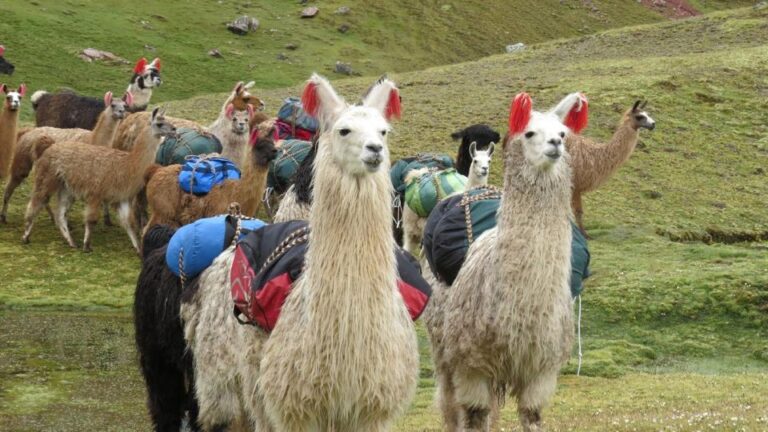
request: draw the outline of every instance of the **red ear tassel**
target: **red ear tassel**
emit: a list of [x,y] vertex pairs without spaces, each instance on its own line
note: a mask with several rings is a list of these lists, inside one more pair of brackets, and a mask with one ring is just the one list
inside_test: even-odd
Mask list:
[[3,45],[0,45],[0,56],[1,58],[4,54],[5,48]]
[[580,133],[588,124],[588,99],[582,94],[580,94],[581,106],[575,105],[568,114],[564,122],[564,124],[576,133]]
[[526,128],[531,118],[532,104],[531,98],[528,94],[523,92],[515,96],[510,109],[509,124],[509,132],[510,136],[514,136],[523,132]]
[[400,120],[402,111],[401,100],[398,89],[392,89],[390,92],[389,97],[385,111],[385,118],[389,121],[394,117]]
[[138,60],[135,66],[134,71],[137,75],[143,73],[147,63],[147,59],[142,57],[140,60]]
[[306,86],[302,94],[301,100],[304,110],[312,116],[316,117],[318,112],[319,106],[319,102],[317,92],[317,84],[313,82],[309,82]]

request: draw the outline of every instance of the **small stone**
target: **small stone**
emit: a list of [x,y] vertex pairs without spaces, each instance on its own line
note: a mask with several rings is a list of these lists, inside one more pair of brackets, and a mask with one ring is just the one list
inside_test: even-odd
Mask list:
[[258,19],[245,15],[242,16],[227,24],[227,29],[233,33],[240,35],[245,35],[252,31],[256,31],[259,27],[260,23]]
[[216,58],[223,58],[223,56],[220,50],[216,48],[215,49],[211,49],[208,53],[209,56]]
[[295,43],[289,43],[285,45],[285,49],[290,50],[296,50],[298,47],[299,46]]
[[511,44],[506,46],[505,49],[507,53],[512,53],[522,51],[526,48],[525,44],[521,42],[513,44]]
[[760,175],[765,174],[766,170],[762,167],[759,167],[755,169],[753,173],[756,175]]
[[312,18],[316,16],[318,14],[319,10],[317,7],[313,6],[306,8],[302,10],[301,14],[301,18]]
[[335,65],[334,71],[337,73],[347,75],[353,75],[353,70],[350,64],[344,63],[337,61]]
[[660,192],[651,190],[653,191],[647,191],[643,192],[643,195],[647,198],[654,199],[658,199],[662,198],[662,194]]
[[350,13],[351,11],[351,9],[347,6],[340,6],[335,12],[335,14],[342,15],[346,15]]
[[146,45],[145,43],[144,48],[145,50],[153,52],[156,51],[156,47],[150,45]]
[[348,32],[351,28],[351,27],[349,24],[345,23],[343,24],[341,24],[337,29],[339,32],[343,34]]
[[126,64],[130,63],[128,60],[118,56],[110,52],[96,49],[92,48],[86,48],[79,53],[78,57],[84,60],[84,61],[91,62],[95,60],[100,60],[112,63],[119,64]]
[[288,58],[286,54],[281,52],[277,54],[276,59],[279,60],[283,61],[288,59]]

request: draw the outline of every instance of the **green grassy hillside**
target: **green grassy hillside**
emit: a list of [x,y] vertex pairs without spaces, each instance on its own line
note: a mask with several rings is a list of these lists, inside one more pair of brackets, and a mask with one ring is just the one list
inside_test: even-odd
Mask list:
[[[458,2],[393,0],[383,2],[366,0],[338,0],[315,2],[321,11],[315,19],[301,19],[299,2],[280,0],[250,1],[221,0],[151,1],[38,0],[32,1],[11,0],[0,3],[0,42],[8,48],[7,57],[15,63],[18,72],[11,78],[2,78],[15,84],[23,80],[33,89],[67,86],[89,95],[101,95],[107,90],[117,91],[125,87],[133,64],[140,56],[159,56],[164,62],[165,86],[156,93],[156,101],[180,99],[195,95],[228,90],[236,80],[255,80],[262,89],[296,84],[314,70],[330,74],[337,60],[351,63],[354,70],[367,75],[377,75],[384,71],[420,70],[430,66],[472,60],[503,51],[505,44],[519,42],[532,43],[590,33],[609,28],[658,21],[661,17],[635,3],[622,0],[599,0],[588,6],[577,0],[471,0]],[[131,65],[112,65],[82,62],[76,55],[86,47],[108,50],[131,61]],[[243,13],[259,18],[261,26],[256,33],[241,37],[227,31],[224,24]],[[209,57],[206,52],[216,47],[224,54],[222,59]],[[334,10],[343,5],[351,7],[350,15],[336,15]],[[345,35],[336,28],[345,23],[352,27]],[[284,48],[289,42],[299,45],[295,52]],[[284,53],[288,60],[277,60],[279,53]]]
[[[536,106],[545,109],[570,91],[581,90],[591,98],[591,123],[585,134],[602,139],[609,137],[623,110],[640,98],[649,99],[648,110],[658,123],[655,132],[642,131],[639,148],[608,184],[585,198],[585,221],[591,236],[593,278],[588,280],[583,300],[583,377],[574,377],[575,357],[567,366],[551,408],[543,415],[550,430],[765,430],[768,410],[768,247],[764,239],[768,228],[768,128],[765,121],[768,104],[768,9],[748,8],[681,21],[639,26],[538,44],[523,53],[493,56],[477,61],[392,75],[402,89],[404,117],[396,126],[389,145],[396,158],[425,151],[456,152],[449,133],[474,122],[488,122],[504,132],[510,100],[520,90],[531,92]],[[0,412],[0,431],[5,423],[12,430],[145,430],[144,396],[133,353],[125,346],[133,343],[128,316],[138,264],[125,234],[118,228],[96,227],[92,255],[69,250],[45,215],[41,214],[30,246],[20,245],[22,211],[29,189],[26,185],[13,202],[7,226],[0,227],[0,274],[4,275],[0,295],[0,348]],[[422,328],[422,380],[416,400],[396,431],[440,431],[433,395],[432,368]],[[225,94],[213,94],[165,104],[170,115],[209,121],[215,117]],[[370,77],[334,81],[339,92],[354,101],[371,83]],[[300,86],[257,91],[273,109],[283,97],[300,92]],[[80,214],[73,210],[72,221],[76,237],[82,234]],[[501,168],[498,158],[492,166],[492,182],[499,184]],[[514,425],[514,410],[509,403],[503,417]],[[84,417],[72,413],[93,406]],[[94,308],[107,314],[85,314]]]

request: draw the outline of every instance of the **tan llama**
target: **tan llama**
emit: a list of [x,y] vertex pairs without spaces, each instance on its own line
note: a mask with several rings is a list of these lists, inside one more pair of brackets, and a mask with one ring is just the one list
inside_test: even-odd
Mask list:
[[399,97],[395,85],[389,80],[380,80],[360,105],[348,106],[324,79],[314,74],[306,86],[303,99],[308,112],[319,117],[321,129],[314,175],[314,198],[309,215],[310,232],[305,269],[289,295],[274,329],[270,335],[258,328],[238,324],[233,315],[228,277],[234,249],[228,249],[200,276],[198,289],[181,307],[186,339],[194,355],[195,388],[200,407],[200,422],[205,430],[219,424],[241,424],[249,420],[249,430],[290,432],[309,431],[387,431],[409,403],[416,389],[418,370],[418,351],[414,326],[397,291],[395,245],[390,226],[392,186],[388,175],[389,155],[386,139],[390,128],[386,119],[399,113]]
[[3,106],[3,110],[0,114],[0,181],[8,177],[13,153],[16,145],[19,110],[21,106],[21,100],[26,92],[26,86],[22,83],[16,91],[10,90],[6,84],[0,84],[0,90],[5,96],[5,100]]
[[134,147],[128,152],[77,142],[62,142],[48,148],[39,159],[36,165],[37,172],[34,187],[25,217],[26,226],[22,241],[28,242],[36,215],[55,193],[58,197],[56,224],[70,247],[77,247],[69,231],[66,215],[75,197],[85,201],[85,230],[83,250],[87,252],[91,251],[91,231],[98,218],[98,210],[102,202],[118,204],[119,220],[128,235],[135,250],[139,252],[139,243],[130,219],[130,202],[144,187],[144,173],[153,161],[162,137],[175,132],[176,128],[165,120],[164,113],[157,108],[151,114],[151,127],[134,143]]
[[583,234],[587,235],[583,225],[583,214],[582,195],[597,189],[609,179],[629,158],[636,146],[639,138],[639,130],[643,128],[653,130],[656,123],[644,110],[646,104],[638,100],[633,107],[625,112],[618,127],[610,141],[602,143],[578,134],[569,134],[566,139],[566,147],[571,157],[571,164],[573,172],[573,187],[572,206],[576,221]]
[[504,192],[497,218],[497,226],[476,239],[470,246],[464,263],[451,287],[435,282],[433,296],[425,314],[434,357],[440,404],[448,431],[489,431],[492,414],[498,410],[497,404],[508,393],[517,398],[519,418],[525,431],[541,430],[541,410],[554,392],[559,371],[570,355],[573,336],[572,306],[569,285],[571,246],[570,215],[571,173],[563,141],[570,130],[577,131],[586,124],[586,100],[579,94],[570,94],[548,113],[532,111],[530,97],[524,93],[515,97],[510,114],[510,135],[504,146]]

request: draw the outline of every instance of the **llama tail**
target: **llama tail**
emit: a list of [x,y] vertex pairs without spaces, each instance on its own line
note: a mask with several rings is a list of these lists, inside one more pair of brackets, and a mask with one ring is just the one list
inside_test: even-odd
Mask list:
[[31,102],[33,109],[37,109],[40,99],[44,96],[50,93],[44,90],[37,90],[31,97]]
[[166,225],[154,225],[148,229],[148,230],[144,236],[142,242],[142,259],[145,260],[152,252],[161,248],[168,244],[176,229]]

